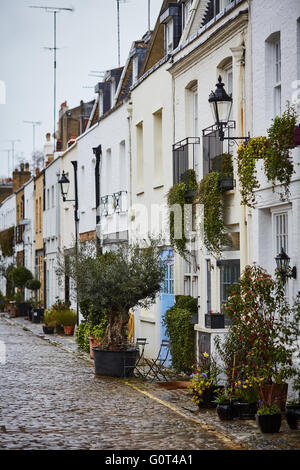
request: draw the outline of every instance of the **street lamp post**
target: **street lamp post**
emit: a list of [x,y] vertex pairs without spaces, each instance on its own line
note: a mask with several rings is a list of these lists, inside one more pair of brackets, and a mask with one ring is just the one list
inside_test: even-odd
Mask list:
[[[62,175],[58,181],[59,185],[60,183],[61,193],[64,202],[75,202],[74,212],[75,232],[75,255],[77,258],[78,250],[78,227],[79,223],[78,206],[78,193],[77,170],[77,161],[71,161],[74,171],[74,193],[75,199],[67,199],[67,195],[69,190],[70,182],[63,169]],[[77,317],[77,326],[79,323],[79,314],[78,301],[76,305]]]
[[220,141],[229,140],[244,140],[250,137],[225,137],[224,132],[224,128],[226,128],[228,123],[231,111],[232,105],[232,97],[227,94],[224,88],[224,83],[222,83],[222,79],[221,74],[218,78],[218,82],[216,85],[216,90],[211,92],[208,100],[210,104],[212,113],[217,127],[219,132],[219,137]]

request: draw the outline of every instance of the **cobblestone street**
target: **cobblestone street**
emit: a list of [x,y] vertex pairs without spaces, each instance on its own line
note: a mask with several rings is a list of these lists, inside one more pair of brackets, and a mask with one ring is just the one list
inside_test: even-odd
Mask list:
[[94,367],[59,347],[54,346],[19,327],[8,324],[4,319],[0,319],[0,341],[6,342],[6,363],[0,366],[1,401],[0,418],[0,449],[148,449],[229,449],[229,445],[197,424],[185,419],[159,403],[129,387],[120,380],[94,376]]
[[41,325],[32,323],[22,318],[9,319],[0,317],[0,342],[4,342],[6,350],[6,361],[2,365],[0,361],[0,449],[68,450],[72,449],[95,450],[300,450],[300,431],[290,431],[284,419],[279,434],[262,435],[253,421],[220,422],[214,410],[199,410],[185,390],[164,390],[157,384],[145,383],[132,379],[126,381],[105,377],[95,376],[93,362],[85,353],[79,353],[73,339],[61,336],[43,337]]

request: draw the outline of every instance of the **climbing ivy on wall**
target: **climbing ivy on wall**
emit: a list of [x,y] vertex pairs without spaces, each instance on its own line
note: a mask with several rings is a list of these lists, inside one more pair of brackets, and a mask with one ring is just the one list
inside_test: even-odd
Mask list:
[[13,252],[14,240],[14,227],[11,227],[7,229],[0,232],[0,243],[2,254],[5,257],[9,257],[13,256],[14,250]]

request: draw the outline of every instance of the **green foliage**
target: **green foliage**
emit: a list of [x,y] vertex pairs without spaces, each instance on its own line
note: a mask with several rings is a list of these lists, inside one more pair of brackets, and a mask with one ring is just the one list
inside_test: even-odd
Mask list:
[[268,406],[264,405],[260,407],[257,412],[258,415],[269,415],[280,414],[281,412],[281,411],[278,405],[274,405]]
[[39,290],[41,287],[41,282],[39,280],[35,279],[30,279],[26,282],[25,287],[30,290],[35,291]]
[[219,373],[219,369],[215,360],[215,359],[206,352],[201,355],[195,371],[192,373],[189,385],[188,386],[189,390],[194,394],[192,399],[196,404],[203,403],[203,395],[206,390],[214,390],[217,386],[218,377]]
[[13,297],[13,298],[17,305],[21,304],[23,301],[23,296],[21,292],[16,292]]
[[57,322],[55,316],[55,314],[53,310],[45,310],[43,317],[44,324],[47,326],[54,327],[55,327]]
[[175,371],[182,371],[186,373],[190,373],[195,361],[195,332],[193,327],[190,323],[190,320],[193,313],[197,312],[197,303],[191,296],[176,296],[176,302],[174,306],[167,310],[163,318],[163,323],[166,328],[166,332],[170,339],[170,347],[172,358],[172,365]]
[[227,239],[226,233],[224,231],[224,205],[222,193],[219,187],[220,174],[217,172],[213,172],[207,174],[201,181],[199,186],[197,195],[199,202],[204,205],[204,241],[207,248],[211,253],[219,254]]
[[198,311],[197,299],[191,296],[187,295],[175,295],[175,303],[176,307],[188,310],[193,314],[193,313],[197,313]]
[[299,337],[299,329],[298,324],[300,317],[299,300],[291,308],[286,299],[285,288],[280,275],[277,272],[275,280],[261,267],[254,265],[245,268],[238,282],[238,289],[233,288],[229,297],[223,307],[223,311],[233,319],[223,342],[216,338],[216,347],[225,364],[226,372],[229,380],[234,379],[243,379],[253,376],[261,379],[266,383],[282,383],[295,375],[295,367],[293,366],[294,354],[298,352],[297,347],[297,341]]
[[[194,170],[187,170],[182,178],[183,181],[172,186],[167,195],[167,201],[170,212],[170,217],[169,221],[170,225],[170,241],[172,246],[181,256],[186,257],[188,251],[186,247],[187,240],[186,233],[189,229],[184,216],[184,208],[186,204],[190,204],[193,199],[197,186],[196,176]],[[177,205],[180,209],[177,216]],[[179,223],[182,225],[180,227],[174,225]]]
[[259,183],[257,178],[256,161],[260,159],[264,159],[266,157],[267,149],[267,138],[262,136],[260,137],[254,137],[250,139],[246,139],[242,145],[240,145],[238,149],[237,166],[240,184],[241,204],[248,205],[249,207],[253,207],[255,202],[254,190],[259,188]]
[[7,257],[12,257],[14,253],[13,249],[14,243],[14,227],[11,227],[7,229],[0,232],[0,243],[2,254],[2,256]]
[[53,313],[53,317],[55,320],[57,324],[64,326],[71,326],[76,325],[77,319],[77,312],[71,309],[62,309],[60,310],[56,310],[52,311]]
[[10,271],[9,276],[13,283],[15,287],[20,288],[24,288],[27,282],[28,281],[32,279],[32,273],[24,266],[18,266],[20,267],[15,267]]
[[89,353],[90,349],[89,344],[90,328],[90,324],[87,322],[82,322],[77,328],[75,333],[76,337],[76,341],[78,345],[79,349],[80,349],[85,352]]
[[248,139],[239,147],[237,160],[239,180],[241,185],[240,191],[242,198],[241,203],[253,207],[255,203],[254,190],[260,187],[256,174],[256,160],[263,159],[265,172],[268,182],[272,182],[273,192],[277,181],[283,185],[283,192],[279,192],[281,200],[285,200],[289,198],[290,194],[289,187],[294,169],[293,163],[290,155],[290,151],[293,147],[294,134],[297,121],[297,114],[294,106],[287,103],[287,107],[282,116],[276,116],[268,130],[268,137],[255,137]]
[[292,160],[290,156],[290,151],[293,147],[293,142],[295,129],[297,122],[297,113],[294,106],[288,104],[287,108],[280,118],[278,115],[274,119],[272,124],[268,130],[268,140],[269,144],[264,163],[265,171],[268,181],[272,183],[273,192],[275,188],[276,181],[283,184],[284,190],[280,194],[281,199],[284,200],[288,199],[290,195],[289,187],[294,168]]

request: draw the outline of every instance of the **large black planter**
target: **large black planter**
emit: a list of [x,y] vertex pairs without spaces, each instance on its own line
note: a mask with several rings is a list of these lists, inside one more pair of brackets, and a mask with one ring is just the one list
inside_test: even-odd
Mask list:
[[295,430],[297,430],[300,422],[300,404],[296,405],[287,405],[286,407],[285,416],[290,429]]
[[278,433],[281,425],[281,420],[282,418],[280,413],[275,414],[256,415],[256,422],[260,429],[262,433]]
[[235,416],[235,412],[233,403],[232,402],[228,402],[226,403],[219,403],[217,406],[217,413],[220,420],[225,421],[233,420]]
[[255,420],[255,416],[258,408],[257,403],[248,403],[238,402],[239,415],[239,419],[244,420]]
[[133,372],[135,366],[139,351],[135,348],[131,348],[126,350],[102,350],[97,347],[93,347],[94,357],[95,370],[95,374],[99,375],[103,375],[117,377],[122,378],[131,376]]
[[217,406],[217,402],[216,404],[215,400],[217,396],[216,390],[217,390],[222,387],[217,386],[207,389],[204,390],[203,393],[200,398],[201,398],[201,402],[197,404],[200,409],[207,408],[216,408]]
[[27,316],[28,316],[29,312],[29,307],[27,303],[25,302],[23,302],[19,304],[18,305],[20,316],[24,317]]

